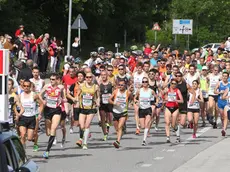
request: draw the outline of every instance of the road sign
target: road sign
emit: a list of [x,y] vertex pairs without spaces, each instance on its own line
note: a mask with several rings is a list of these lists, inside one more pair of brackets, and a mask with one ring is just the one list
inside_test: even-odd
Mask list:
[[155,23],[153,26],[152,30],[156,31],[160,31],[161,29],[158,23]]
[[80,29],[78,28],[82,29],[86,29],[84,30],[88,29],[88,28],[85,22],[80,14],[79,14],[72,25],[72,27],[70,28],[75,29]]
[[174,19],[173,22],[173,30],[172,28],[173,34],[181,34],[188,35],[192,35],[193,29],[193,20],[187,19]]

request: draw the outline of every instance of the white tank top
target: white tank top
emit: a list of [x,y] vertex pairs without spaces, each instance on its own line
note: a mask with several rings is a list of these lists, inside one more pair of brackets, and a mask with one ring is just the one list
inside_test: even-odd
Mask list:
[[147,92],[146,90],[145,92],[143,88],[140,89],[139,101],[139,105],[140,109],[147,109],[151,107],[151,106],[150,102],[152,97],[153,97],[152,93],[152,89],[148,88]]
[[26,117],[31,117],[36,115],[36,102],[34,101],[34,97],[35,93],[33,92],[31,92],[29,97],[27,98],[26,99],[24,94],[26,93],[22,92],[20,96],[21,96],[21,102],[23,107],[25,111],[22,115]]
[[119,106],[115,105],[113,107],[113,112],[119,114],[125,112],[129,111],[128,110],[128,103],[127,90],[123,93],[121,93],[119,89],[118,90],[115,96],[116,96],[114,99],[114,103],[117,104],[115,103],[119,103]]
[[35,86],[35,91],[36,93],[40,93],[42,89],[43,85],[43,80],[41,79],[35,80],[37,79],[31,78],[30,80]]
[[220,76],[218,75],[210,75],[209,80],[210,78],[209,85],[209,93],[208,91],[209,95],[216,95],[218,94],[214,94],[214,90],[220,79]]
[[134,74],[134,93],[136,93],[137,89],[139,89],[140,88],[142,84],[142,80],[145,75],[143,71],[141,74],[138,74],[136,71]]
[[[190,103],[192,99],[192,95],[193,94],[189,93],[189,97],[188,106],[189,109],[200,109],[200,105],[198,101],[196,99],[193,104],[190,104]],[[197,99],[200,94],[200,89],[198,89],[194,92],[196,92],[196,97]]]
[[192,83],[194,80],[198,80],[199,76],[199,75],[200,74],[196,73],[192,76],[189,72],[186,78],[187,85],[188,83],[190,87],[191,85],[192,87]]

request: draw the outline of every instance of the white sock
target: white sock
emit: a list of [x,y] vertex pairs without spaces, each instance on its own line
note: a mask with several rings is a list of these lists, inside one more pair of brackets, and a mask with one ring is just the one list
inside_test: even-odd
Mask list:
[[145,142],[148,134],[148,130],[150,129],[146,128],[144,130],[144,139],[143,139]]
[[85,129],[84,134],[84,140],[83,144],[87,144],[87,141],[89,133],[89,128],[87,129]]
[[180,125],[177,125],[177,127],[176,136],[179,137],[180,135]]

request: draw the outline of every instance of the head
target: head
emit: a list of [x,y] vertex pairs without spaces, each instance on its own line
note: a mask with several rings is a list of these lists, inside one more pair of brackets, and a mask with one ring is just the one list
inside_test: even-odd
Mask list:
[[14,64],[18,69],[22,69],[23,67],[23,62],[18,60],[16,60]]
[[31,82],[29,80],[25,80],[23,84],[23,88],[25,93],[30,93],[31,89]]
[[77,72],[77,78],[79,83],[83,83],[85,79],[85,73],[81,71]]
[[100,73],[106,70],[106,67],[103,65],[101,65],[99,69],[100,71]]
[[32,71],[33,77],[33,78],[38,79],[40,74],[39,68],[37,67],[33,67]]
[[177,62],[178,67],[182,67],[182,60],[180,58]]
[[149,73],[150,65],[150,63],[148,62],[144,62],[143,69],[146,73]]
[[137,70],[137,73],[140,73],[138,74],[142,73],[143,69],[143,63],[142,62],[138,62],[136,66]]
[[149,86],[149,79],[147,77],[143,77],[142,81],[142,85],[145,89],[146,88]]
[[93,73],[92,72],[91,68],[87,67],[85,69],[84,67],[84,72],[85,74],[89,73]]
[[205,76],[209,75],[208,74],[208,69],[205,65],[204,67],[203,65],[201,74]]
[[227,72],[223,72],[222,75],[222,80],[225,82],[227,82],[229,77],[229,73]]
[[47,33],[45,33],[44,37],[45,39],[49,39],[50,37],[51,36]]
[[200,59],[200,63],[202,66],[205,62],[205,59],[206,58],[202,57]]
[[93,74],[91,73],[86,73],[86,74],[85,78],[87,83],[90,84],[93,82]]
[[176,74],[176,78],[177,82],[181,82],[183,78],[183,76],[181,72],[177,72]]
[[76,72],[74,67],[71,66],[69,69],[69,74],[71,78],[74,78],[76,76]]
[[120,75],[124,75],[125,73],[125,66],[123,65],[119,65],[118,70]]
[[26,78],[21,78],[19,81],[20,86],[23,87],[23,86],[25,79]]
[[102,71],[100,75],[101,75],[101,78],[103,82],[106,82],[108,79],[108,75],[107,71]]
[[125,82],[124,80],[119,80],[118,84],[118,88],[122,91],[124,91],[126,87]]
[[153,57],[156,61],[158,58],[158,52],[156,50],[153,54]]
[[176,79],[171,79],[170,85],[170,89],[171,88],[175,89],[177,87],[177,83],[178,83]]
[[33,67],[33,60],[29,59],[30,60],[27,60],[26,64],[28,68],[32,69]]
[[52,86],[54,86],[58,85],[58,74],[56,73],[52,73],[50,77],[50,82]]
[[107,68],[108,76],[112,76],[113,70],[113,66],[112,65],[108,65]]
[[219,72],[219,67],[218,66],[214,66],[213,71],[214,75],[217,75]]
[[148,74],[149,79],[151,80],[155,80],[155,70],[153,69],[151,69]]
[[173,69],[172,71],[174,76],[176,76],[177,72],[179,72],[179,68],[176,64],[175,66],[174,64]]
[[167,59],[163,58],[162,58],[160,62],[162,68],[164,68],[166,65]]
[[11,91],[14,87],[14,81],[12,79],[8,79],[8,91]]
[[189,67],[189,72],[192,76],[193,74],[194,76],[196,69],[195,65],[191,64]]
[[199,81],[198,80],[194,80],[192,83],[192,88],[196,90],[197,89],[199,85]]

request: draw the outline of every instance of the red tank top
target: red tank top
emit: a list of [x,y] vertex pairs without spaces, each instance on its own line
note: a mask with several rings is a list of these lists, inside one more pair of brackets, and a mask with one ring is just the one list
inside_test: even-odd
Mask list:
[[178,100],[179,100],[178,89],[179,88],[174,88],[176,89],[169,89],[168,92],[168,96],[167,94],[168,98],[168,102],[166,103],[166,107],[178,107],[179,106],[177,102],[175,101]]
[[58,87],[53,88],[51,85],[49,85],[46,91],[46,106],[52,108],[56,108],[60,106],[61,102],[61,89]]

